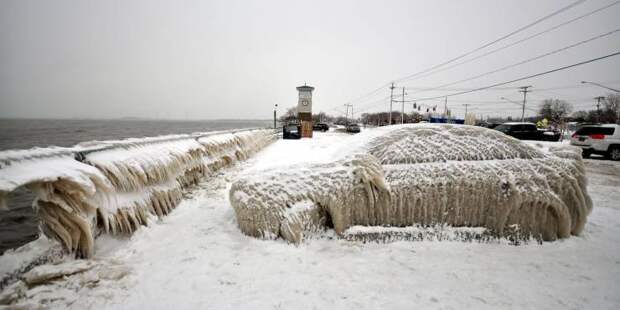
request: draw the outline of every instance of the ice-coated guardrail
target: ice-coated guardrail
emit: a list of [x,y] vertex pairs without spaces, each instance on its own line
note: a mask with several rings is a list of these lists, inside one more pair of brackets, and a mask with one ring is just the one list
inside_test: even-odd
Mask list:
[[182,190],[222,168],[247,158],[276,139],[273,129],[245,129],[238,130],[110,141],[82,143],[70,148],[36,148],[28,150],[13,150],[0,152],[0,204],[6,207],[8,194],[19,187],[26,187],[35,193],[36,198],[34,202],[47,234],[59,240],[66,249],[82,257],[92,257],[94,246],[94,236],[99,232],[116,234],[133,232],[142,225],[146,225],[149,217],[166,215],[180,202]]

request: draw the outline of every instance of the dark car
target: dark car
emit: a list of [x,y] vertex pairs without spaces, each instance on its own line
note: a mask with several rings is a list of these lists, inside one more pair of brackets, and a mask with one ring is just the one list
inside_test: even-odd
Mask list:
[[290,125],[283,126],[283,139],[301,139],[301,129],[299,125],[297,124],[288,124]]
[[353,133],[359,133],[360,131],[360,127],[356,124],[350,124],[346,125],[346,132]]
[[313,130],[319,131],[323,131],[324,132],[329,130],[329,128],[328,124],[324,123],[317,123],[313,125]]
[[527,140],[550,141],[559,141],[560,137],[560,133],[556,131],[550,130],[539,130],[534,123],[504,123],[494,128],[494,129],[521,140]]
[[502,124],[499,123],[485,123],[481,126],[491,129],[495,129],[498,126]]

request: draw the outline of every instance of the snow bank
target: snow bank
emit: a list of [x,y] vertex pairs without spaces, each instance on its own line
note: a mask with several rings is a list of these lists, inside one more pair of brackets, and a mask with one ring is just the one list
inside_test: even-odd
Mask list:
[[246,158],[274,140],[273,130],[249,130],[240,132],[203,135],[184,135],[82,144],[74,148],[40,149],[0,152],[0,203],[5,206],[8,193],[21,186],[26,186],[36,194],[35,205],[45,227],[43,231],[61,241],[65,248],[83,257],[91,257],[94,246],[94,237],[98,232],[113,233],[130,233],[147,223],[149,216],[154,215],[160,217],[167,214],[179,203],[183,189],[198,182],[202,177],[210,175],[219,169]]
[[[585,171],[578,149],[569,147],[538,149],[495,131],[477,127],[453,125],[403,125],[379,128],[354,136],[340,148],[339,155],[332,163],[308,163],[269,169],[258,173],[254,171],[243,176],[231,186],[229,195],[240,229],[248,235],[271,239],[281,237],[291,242],[300,242],[305,232],[313,232],[332,225],[337,234],[344,236],[346,230],[355,225],[401,227],[418,225],[429,226],[445,224],[458,227],[484,227],[497,236],[517,235],[552,240],[580,234],[593,205],[586,191]],[[310,207],[299,210],[295,206],[302,201]]]

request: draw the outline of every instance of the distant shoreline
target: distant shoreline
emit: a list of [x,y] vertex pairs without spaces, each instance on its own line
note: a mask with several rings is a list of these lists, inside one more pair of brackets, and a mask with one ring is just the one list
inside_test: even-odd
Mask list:
[[162,118],[146,118],[134,117],[112,118],[40,118],[34,117],[30,118],[14,117],[0,117],[0,121],[5,120],[71,120],[82,121],[86,120],[105,121],[166,121],[183,122],[185,121],[190,122],[211,121],[209,122],[218,121],[236,122],[259,121],[273,121],[273,119],[245,119],[241,118],[237,119],[230,119],[226,118],[216,119],[184,119]]

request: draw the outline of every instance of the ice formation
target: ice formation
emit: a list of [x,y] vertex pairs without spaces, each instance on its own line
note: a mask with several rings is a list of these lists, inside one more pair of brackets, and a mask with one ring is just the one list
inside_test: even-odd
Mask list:
[[246,131],[211,134],[182,135],[110,142],[99,142],[68,148],[55,148],[0,152],[0,203],[6,206],[7,194],[21,186],[25,186],[34,192],[37,197],[33,205],[38,211],[46,233],[58,239],[69,250],[84,258],[93,255],[94,236],[101,232],[116,234],[121,233],[130,233],[146,223],[150,215],[162,216],[168,214],[181,200],[182,190],[221,168],[248,157],[274,140],[273,130],[248,130]]
[[313,163],[289,166],[244,175],[231,185],[229,197],[236,214],[238,225],[244,234],[271,239],[280,237],[295,243],[302,241],[305,233],[320,231],[331,225],[338,235],[349,238],[355,231],[347,231],[352,227],[395,227],[448,225],[456,227],[482,227],[497,236],[505,236],[516,231],[521,235],[546,240],[553,240],[579,234],[583,229],[592,204],[587,192],[585,171],[579,149],[568,146],[545,150],[539,149],[496,131],[477,127],[457,125],[396,125],[374,129],[352,137],[342,148],[340,157],[329,163]]

